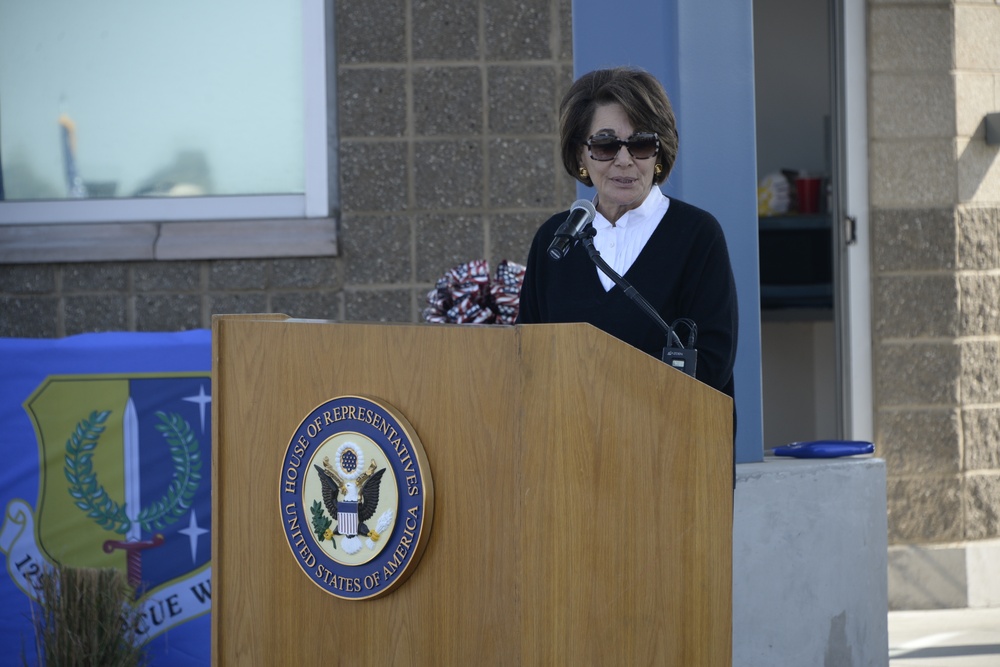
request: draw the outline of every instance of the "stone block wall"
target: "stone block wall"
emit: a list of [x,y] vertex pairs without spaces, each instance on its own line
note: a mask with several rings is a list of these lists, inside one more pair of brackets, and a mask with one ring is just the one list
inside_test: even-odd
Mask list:
[[[446,269],[474,258],[524,260],[533,231],[547,216],[575,199],[574,183],[558,166],[556,104],[572,78],[571,0],[377,0],[362,2],[335,1],[338,152],[340,193],[338,253],[335,257],[204,261],[11,264],[0,266],[0,336],[55,337],[91,331],[168,331],[210,326],[212,313],[283,312],[294,316],[355,321],[419,321],[426,293]],[[887,462],[890,543],[937,543],[1000,537],[1000,148],[985,144],[983,116],[1000,108],[1000,4],[995,0],[869,0],[869,107],[875,417],[878,452]]]
[[462,262],[486,257],[493,268],[502,259],[524,263],[534,230],[551,214],[569,205],[575,197],[575,182],[563,172],[558,158],[557,103],[572,80],[571,0],[373,0],[365,2],[335,1],[334,7],[340,200],[337,256],[296,259],[22,264],[0,265],[0,336],[55,337],[95,331],[168,331],[210,326],[212,313],[283,312],[293,316],[348,321],[420,321],[427,291],[446,270]]
[[1000,3],[989,1],[869,1],[870,135],[874,383],[877,453],[886,459],[890,544],[942,544],[1000,536],[1000,191],[1000,147],[985,144],[984,115],[1000,110]]

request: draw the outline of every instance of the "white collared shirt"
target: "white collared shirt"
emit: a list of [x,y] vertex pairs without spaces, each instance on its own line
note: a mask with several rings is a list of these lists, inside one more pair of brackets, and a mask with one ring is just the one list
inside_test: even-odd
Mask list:
[[[595,230],[594,246],[604,260],[620,275],[624,275],[635,261],[668,209],[670,201],[660,190],[655,185],[640,206],[627,212],[613,226],[599,211],[592,222]],[[614,286],[613,281],[600,270],[595,268],[603,286],[607,292]]]

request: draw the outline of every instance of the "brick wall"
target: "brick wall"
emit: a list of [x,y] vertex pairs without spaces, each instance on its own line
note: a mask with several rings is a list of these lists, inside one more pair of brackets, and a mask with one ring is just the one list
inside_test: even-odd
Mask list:
[[1000,149],[985,144],[983,117],[1000,108],[1000,4],[993,2],[895,2],[869,0],[870,126],[874,383],[877,451],[887,462],[890,543],[942,543],[1000,536],[1000,201]]
[[339,256],[331,258],[60,264],[21,264],[0,266],[0,336],[54,337],[94,331],[168,331],[210,326],[212,313],[284,312],[292,316],[351,321],[419,321],[426,294],[438,277],[454,265],[474,259],[525,261],[531,237],[541,222],[574,199],[574,181],[562,172],[558,156],[556,104],[572,79],[571,0],[385,0],[354,2],[335,2],[340,188]]

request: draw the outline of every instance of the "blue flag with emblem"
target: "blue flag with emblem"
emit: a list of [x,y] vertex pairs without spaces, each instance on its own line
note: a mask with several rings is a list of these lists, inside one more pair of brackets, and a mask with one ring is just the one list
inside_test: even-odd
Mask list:
[[211,540],[211,332],[199,330],[179,333],[119,333],[89,334],[53,340],[0,339],[0,457],[0,506],[5,507],[0,528],[0,551],[5,559],[6,576],[0,576],[0,652],[9,657],[25,655],[33,665],[35,652],[31,607],[39,574],[52,565],[119,569],[138,592],[142,617],[140,631],[151,665],[206,665],[210,664]]

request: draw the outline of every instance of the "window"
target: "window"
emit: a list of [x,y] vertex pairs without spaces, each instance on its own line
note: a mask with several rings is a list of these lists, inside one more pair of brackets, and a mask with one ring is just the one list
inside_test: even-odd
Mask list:
[[66,225],[178,221],[265,220],[271,222],[329,218],[330,203],[327,116],[327,24],[323,0],[214,0],[210,3],[184,0],[164,5],[117,0],[0,2],[0,174],[4,199],[0,204],[0,232],[4,225]]

